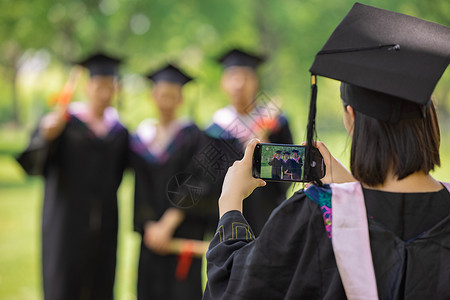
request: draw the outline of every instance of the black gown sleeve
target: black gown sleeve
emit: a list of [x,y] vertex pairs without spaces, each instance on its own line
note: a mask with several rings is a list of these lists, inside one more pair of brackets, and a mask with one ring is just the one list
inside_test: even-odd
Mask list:
[[47,162],[56,154],[60,138],[61,137],[56,138],[55,140],[50,142],[46,141],[44,137],[39,133],[39,127],[37,127],[32,134],[30,139],[29,144],[25,150],[21,153],[20,153],[16,159],[28,175],[44,175],[45,173]]
[[254,239],[252,231],[242,214],[237,211],[230,211],[221,218],[215,235],[206,256],[208,281],[205,292],[204,299],[345,299],[345,295],[335,263],[331,245],[325,230],[319,206],[311,201],[302,193],[297,193],[275,209],[258,238]]

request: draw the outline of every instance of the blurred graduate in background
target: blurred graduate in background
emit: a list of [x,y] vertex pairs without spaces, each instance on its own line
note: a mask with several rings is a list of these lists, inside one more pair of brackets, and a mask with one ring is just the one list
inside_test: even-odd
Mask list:
[[[204,140],[204,133],[191,121],[178,118],[176,113],[183,101],[182,88],[193,79],[173,65],[168,65],[147,76],[154,83],[152,97],[158,111],[158,120],[148,119],[141,122],[131,140],[131,164],[135,171],[135,211],[134,220],[135,230],[142,234],[138,273],[137,299],[200,299],[202,295],[201,266],[201,257],[193,257],[192,241],[203,241],[205,228],[202,212],[199,212],[199,198],[201,187],[192,164]],[[179,244],[179,249],[172,247],[174,238],[187,241]],[[213,211],[215,217],[217,212]]]
[[[220,57],[218,61],[222,64],[224,68],[221,83],[221,87],[229,97],[230,105],[215,112],[213,116],[213,124],[206,129],[207,136],[227,142],[224,144],[240,144],[239,151],[229,155],[230,165],[237,159],[242,157],[244,147],[251,139],[257,137],[263,142],[289,144],[293,143],[292,135],[286,118],[275,104],[262,93],[258,94],[259,82],[257,71],[258,66],[264,61],[263,57],[251,54],[238,49],[232,49]],[[245,215],[255,234],[258,235],[273,209],[284,200],[289,183],[270,182],[264,192],[257,190],[244,202]],[[217,186],[221,187],[222,180],[218,180]]]
[[118,221],[117,194],[127,159],[129,137],[127,129],[119,122],[117,111],[111,105],[117,88],[119,60],[98,52],[79,63],[90,71],[90,77],[86,90],[87,102],[76,102],[69,104],[70,98],[68,94],[60,95],[58,108],[44,116],[32,136],[28,148],[18,157],[18,161],[29,175],[42,175],[45,179],[45,190],[42,226],[42,256],[44,295],[45,300],[76,299],[112,299],[115,275]]

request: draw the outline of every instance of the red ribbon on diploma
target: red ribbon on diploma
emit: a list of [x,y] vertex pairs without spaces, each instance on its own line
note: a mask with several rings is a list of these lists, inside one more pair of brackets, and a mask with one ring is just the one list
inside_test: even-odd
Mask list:
[[184,281],[186,278],[189,272],[190,266],[191,266],[194,253],[193,250],[194,245],[192,241],[186,240],[182,243],[180,254],[178,256],[178,262],[175,274],[177,280],[180,281]]

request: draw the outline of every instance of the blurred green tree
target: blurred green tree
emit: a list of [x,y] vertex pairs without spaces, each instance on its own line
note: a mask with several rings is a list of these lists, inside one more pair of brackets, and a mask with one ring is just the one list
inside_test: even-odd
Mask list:
[[[32,3],[22,0],[5,0],[0,2],[0,67],[4,76],[1,80],[5,81],[9,87],[11,121],[19,122],[19,102],[17,90],[17,76],[25,53],[30,50],[45,49],[51,56],[53,64],[61,65],[67,73],[70,63],[93,51],[104,50],[125,58],[125,73],[141,74],[165,62],[174,60],[197,77],[197,93],[190,96],[193,103],[202,103],[202,114],[208,114],[226,103],[226,99],[219,90],[220,67],[215,64],[215,58],[228,48],[237,46],[267,55],[269,59],[261,69],[262,88],[270,94],[281,97],[284,105],[306,104],[309,96],[309,78],[307,71],[316,53],[334,28],[353,4],[353,0],[328,1],[324,0],[288,0],[281,2],[262,0],[237,1],[177,0],[65,0],[61,1],[37,0]],[[421,1],[417,0],[364,0],[363,3],[409,14],[448,25],[450,21],[450,3],[444,0]],[[440,97],[446,99],[439,104],[448,111],[450,88],[449,77],[446,73],[444,83],[440,85]],[[129,99],[130,95],[125,94],[122,98]],[[206,101],[212,98],[217,101]]]

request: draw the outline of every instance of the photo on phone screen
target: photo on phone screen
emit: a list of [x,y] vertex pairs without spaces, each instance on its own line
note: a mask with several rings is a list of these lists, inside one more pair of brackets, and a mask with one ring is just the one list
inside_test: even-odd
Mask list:
[[313,155],[313,159],[311,165],[311,170],[313,176],[305,176],[304,172],[305,152],[305,146],[282,144],[261,143],[256,146],[254,151],[252,172],[254,177],[270,181],[306,182],[312,180],[309,178],[322,178],[325,173],[325,167],[322,156],[318,150],[314,148]]

